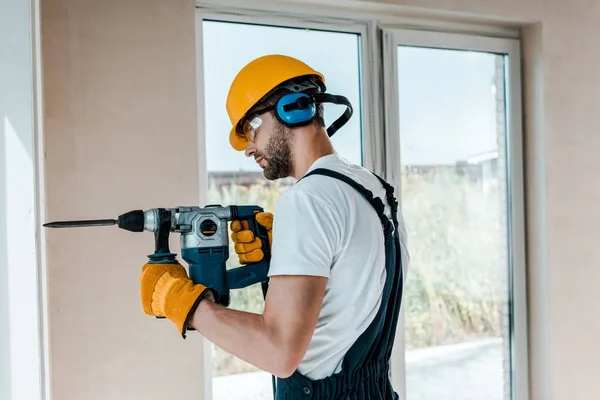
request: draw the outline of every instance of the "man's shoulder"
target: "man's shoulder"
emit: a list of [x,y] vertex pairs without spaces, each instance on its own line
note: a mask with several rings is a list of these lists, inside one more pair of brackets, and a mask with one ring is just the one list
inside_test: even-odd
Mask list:
[[337,172],[372,191],[377,195],[381,195],[381,185],[377,177],[367,169],[359,165],[355,164],[336,154],[324,157],[314,164],[305,176],[284,191],[278,201],[278,207],[284,209],[288,207],[322,207],[341,214],[348,212],[348,199],[361,196],[358,191],[346,182],[337,178],[312,172],[318,169],[324,169]]
[[328,202],[333,196],[331,184],[326,181],[325,177],[314,177],[317,179],[302,180],[287,188],[281,195],[278,201],[278,207],[308,205],[318,206]]
[[292,187],[288,189],[290,196],[305,197],[312,198],[315,202],[324,203],[332,206],[339,202],[342,197],[347,196],[347,184],[337,179],[328,176],[316,174],[312,174],[303,178]]
[[348,185],[336,179],[327,176],[319,175],[311,175],[300,180],[286,189],[281,195],[277,201],[276,212],[300,210],[302,212],[313,212],[318,215],[325,213],[338,215],[345,212],[343,205],[348,194]]
[[312,182],[308,185],[298,185],[298,183],[286,189],[279,198],[275,210],[275,223],[278,226],[286,226],[289,230],[291,225],[295,226],[295,232],[303,234],[309,234],[310,230],[317,223],[321,226],[326,226],[331,230],[337,231],[345,220],[341,217],[344,213],[339,197],[332,195],[321,185]]
[[[316,164],[309,172],[320,169],[330,170],[339,173],[345,177],[368,189],[375,189],[381,186],[379,180],[373,173],[363,166],[353,163],[342,157],[336,156],[327,159],[323,162]],[[313,175],[306,176],[297,183],[297,187],[310,191],[315,190],[327,194],[332,194],[339,193],[340,187],[344,191],[353,190],[348,183],[336,178],[316,173],[311,174]]]

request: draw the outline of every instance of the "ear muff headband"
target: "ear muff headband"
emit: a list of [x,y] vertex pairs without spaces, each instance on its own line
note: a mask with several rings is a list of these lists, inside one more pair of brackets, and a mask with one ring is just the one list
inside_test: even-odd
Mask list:
[[346,97],[342,96],[325,93],[316,93],[312,94],[302,93],[292,93],[283,96],[279,99],[275,107],[275,114],[280,122],[289,127],[296,127],[309,124],[314,118],[316,114],[316,103],[330,103],[347,106],[345,112],[335,121],[327,129],[328,136],[330,137],[338,130],[349,121],[353,113],[352,105]]

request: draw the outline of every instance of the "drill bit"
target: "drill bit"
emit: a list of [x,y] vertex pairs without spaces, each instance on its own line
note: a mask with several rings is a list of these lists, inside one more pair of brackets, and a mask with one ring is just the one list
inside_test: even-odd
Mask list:
[[106,226],[115,225],[118,221],[114,219],[99,219],[97,220],[89,220],[67,221],[59,221],[47,223],[43,225],[44,227],[55,228],[85,227],[94,226]]

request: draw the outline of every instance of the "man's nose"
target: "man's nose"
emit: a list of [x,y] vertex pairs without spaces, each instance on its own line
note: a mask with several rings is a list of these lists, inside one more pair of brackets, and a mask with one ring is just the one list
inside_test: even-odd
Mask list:
[[253,142],[249,141],[246,147],[245,154],[247,157],[251,157],[255,154],[257,149],[255,144]]

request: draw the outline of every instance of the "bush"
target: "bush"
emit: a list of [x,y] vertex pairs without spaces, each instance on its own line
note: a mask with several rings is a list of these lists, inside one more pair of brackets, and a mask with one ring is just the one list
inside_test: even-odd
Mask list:
[[[502,318],[506,297],[506,243],[502,234],[505,223],[505,216],[498,186],[492,181],[478,181],[452,171],[440,169],[426,174],[403,174],[401,203],[408,233],[408,246],[411,260],[405,286],[404,301],[406,348],[411,349],[464,341],[481,337],[497,337],[503,334]],[[248,187],[231,185],[218,188],[211,183],[209,202],[223,204],[256,204],[273,213],[277,200],[286,187],[282,184],[260,180]],[[264,301],[261,286],[257,284],[241,290],[232,291],[231,308],[256,313],[263,312]],[[213,366],[216,376],[257,370],[256,368],[214,346]],[[237,257],[231,245],[228,268],[238,267]]]
[[402,203],[408,234],[408,246],[411,257],[405,288],[404,306],[407,349],[459,342],[475,337],[501,336],[503,304],[506,294],[506,254],[504,241],[501,235],[505,214],[501,207],[498,187],[492,183],[485,186],[481,181],[475,182],[453,173],[439,172],[427,176],[407,175],[403,177]]

